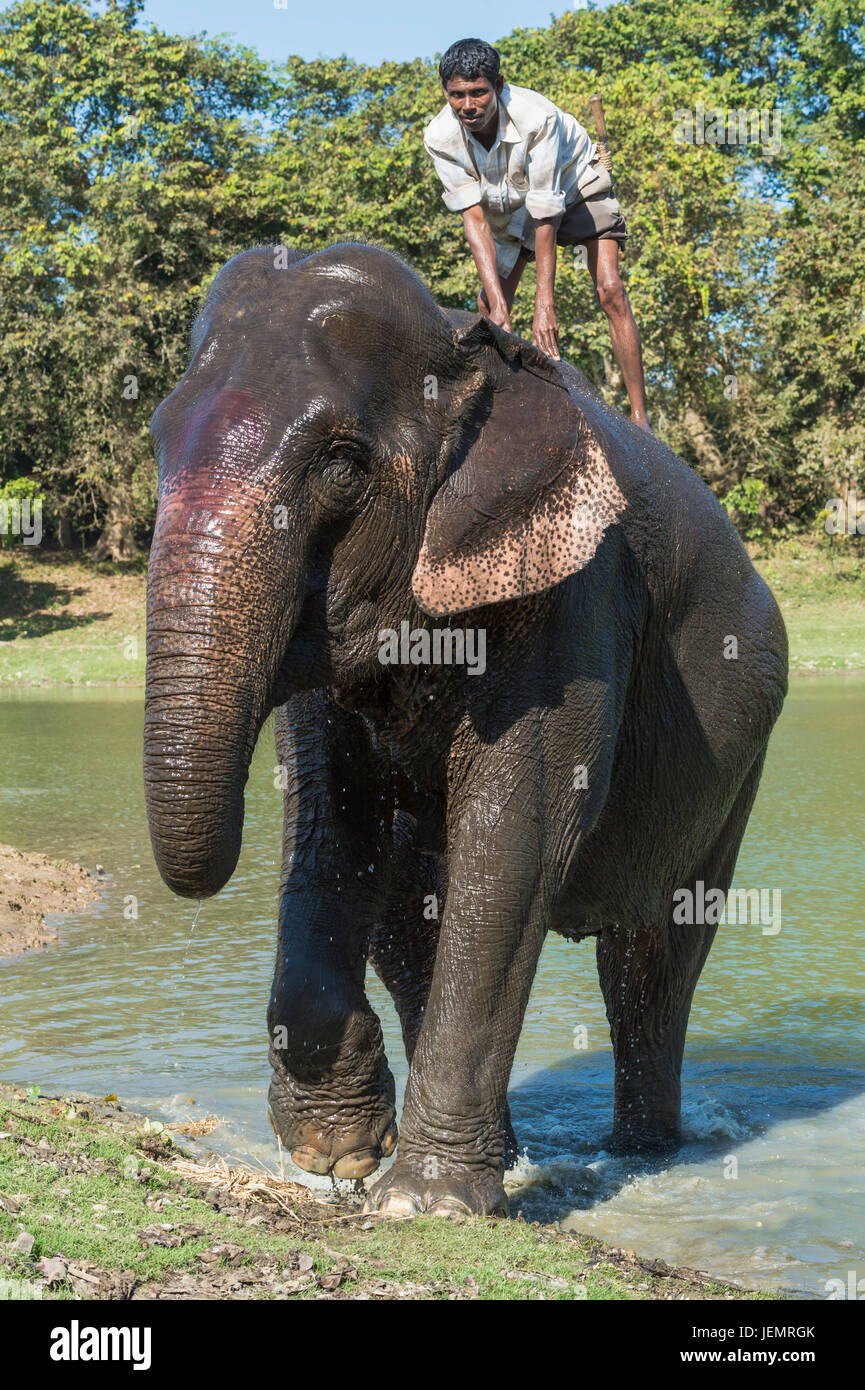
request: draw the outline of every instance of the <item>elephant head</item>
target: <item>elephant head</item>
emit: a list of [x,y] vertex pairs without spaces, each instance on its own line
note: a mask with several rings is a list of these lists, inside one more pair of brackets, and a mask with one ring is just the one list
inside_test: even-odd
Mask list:
[[159,506],[148,577],[145,779],[148,815],[157,864],[168,886],[184,896],[203,897],[218,891],[233,873],[240,847],[244,788],[255,740],[269,711],[295,691],[370,681],[383,672],[376,659],[378,631],[427,614],[451,614],[540,592],[585,566],[625,504],[610,470],[601,409],[591,422],[568,393],[560,370],[531,347],[473,315],[446,316],[409,268],[383,249],[347,243],[310,255],[264,247],[236,256],[218,275],[192,331],[190,367],[153,417],[152,433],[159,466]]

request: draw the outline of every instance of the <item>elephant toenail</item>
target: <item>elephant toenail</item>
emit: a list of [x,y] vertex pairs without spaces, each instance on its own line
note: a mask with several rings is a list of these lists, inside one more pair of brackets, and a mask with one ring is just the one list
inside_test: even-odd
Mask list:
[[462,1219],[472,1214],[471,1210],[467,1205],[455,1198],[443,1198],[434,1202],[427,1210],[425,1214],[453,1219]]
[[346,1179],[359,1179],[368,1176],[379,1166],[379,1154],[373,1149],[363,1149],[343,1156],[337,1160],[333,1167],[334,1177]]
[[291,1159],[297,1166],[305,1171],[315,1174],[325,1175],[331,1170],[331,1161],[329,1156],[321,1152],[308,1147],[291,1150]]
[[391,1155],[395,1150],[398,1138],[398,1128],[394,1122],[389,1128],[383,1137],[380,1144],[382,1156],[387,1157]]
[[419,1207],[417,1201],[407,1194],[396,1192],[386,1195],[377,1207],[371,1206],[368,1199],[363,1211],[376,1211],[381,1215],[389,1217],[402,1219],[414,1217],[419,1213]]

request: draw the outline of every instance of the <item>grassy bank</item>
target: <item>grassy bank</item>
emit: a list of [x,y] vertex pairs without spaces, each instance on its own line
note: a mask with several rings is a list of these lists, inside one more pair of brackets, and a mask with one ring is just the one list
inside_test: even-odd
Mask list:
[[93,564],[75,553],[20,548],[0,551],[0,685],[144,685],[145,562],[133,565]]
[[362,1216],[358,1197],[323,1201],[304,1186],[189,1156],[169,1130],[121,1108],[115,1099],[45,1098],[24,1089],[0,1085],[0,1281],[14,1280],[13,1295],[59,1299],[88,1298],[179,1299],[183,1298],[501,1300],[750,1300],[766,1297],[720,1284],[691,1271],[677,1269],[553,1228],[490,1219],[393,1221]]
[[829,538],[789,540],[775,545],[763,544],[748,547],[757,568],[772,589],[783,613],[790,641],[791,671],[865,670],[865,538],[857,536],[829,542]]
[[[0,685],[144,685],[145,561],[130,566],[96,565],[77,554],[19,549],[0,552]],[[865,540],[856,537],[842,543],[806,538],[770,545],[749,545],[752,557],[778,598],[789,630],[792,671],[865,670]]]

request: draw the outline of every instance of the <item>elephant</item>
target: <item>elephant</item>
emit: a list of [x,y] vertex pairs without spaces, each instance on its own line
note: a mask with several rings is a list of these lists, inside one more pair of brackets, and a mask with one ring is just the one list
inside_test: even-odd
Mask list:
[[[395,1159],[366,1189],[366,1210],[388,1216],[507,1214],[504,1174],[515,1153],[506,1090],[540,951],[549,930],[575,941],[593,936],[614,1055],[612,1145],[618,1152],[673,1151],[680,1142],[681,1068],[691,1000],[721,914],[684,922],[673,905],[683,890],[727,892],[787,680],[786,632],[777,606],[718,499],[687,463],[610,407],[582,373],[472,312],[441,309],[414,270],[384,247],[348,241],[313,252],[267,245],[239,253],[218,272],[191,332],[188,368],[151,420],[160,496],[148,571],[144,773],[149,828],[158,871],[174,893],[201,900],[230,879],[240,851],[246,778],[257,736],[271,711],[285,793],[277,956],[268,1010],[270,1124],[302,1170],[359,1180]],[[410,1067],[399,1129],[381,1027],[364,991],[368,963],[392,994]]]

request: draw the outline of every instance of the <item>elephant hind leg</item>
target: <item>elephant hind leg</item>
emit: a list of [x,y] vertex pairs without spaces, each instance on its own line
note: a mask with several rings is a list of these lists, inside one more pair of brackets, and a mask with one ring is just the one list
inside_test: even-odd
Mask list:
[[[616,927],[602,930],[597,941],[597,964],[614,1049],[615,1087],[612,1149],[623,1152],[674,1149],[680,1142],[681,1068],[692,997],[717,929],[717,921],[681,925],[673,919],[672,894],[670,917],[655,930],[630,931]],[[691,890],[695,901],[712,888],[719,889],[726,897],[762,768],[762,754],[745,779],[718,839],[684,884],[675,887]]]
[[443,913],[447,881],[444,857],[418,849],[416,821],[406,811],[399,811],[394,818],[394,851],[388,902],[381,920],[374,929],[370,950],[370,962],[393,999],[400,1022],[407,1059],[411,1063],[430,989],[437,951],[440,920]]

